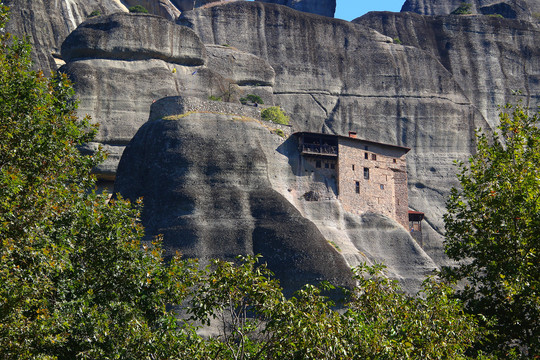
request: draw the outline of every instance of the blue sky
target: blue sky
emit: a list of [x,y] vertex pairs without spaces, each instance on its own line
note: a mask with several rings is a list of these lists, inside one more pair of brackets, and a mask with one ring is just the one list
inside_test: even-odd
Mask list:
[[374,0],[376,1],[368,0],[337,0],[337,7],[335,17],[349,21],[361,16],[370,11],[386,11],[399,12],[405,0]]
[[405,0],[377,0],[373,1],[369,0],[337,0],[337,7],[335,17],[338,18],[350,21],[370,11],[388,11],[399,12]]

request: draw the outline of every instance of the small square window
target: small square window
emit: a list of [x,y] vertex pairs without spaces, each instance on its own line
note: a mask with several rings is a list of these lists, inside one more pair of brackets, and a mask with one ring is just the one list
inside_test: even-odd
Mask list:
[[393,159],[393,163],[396,163],[398,161],[395,159]]
[[335,169],[335,165],[333,162],[331,165],[331,169]]
[[359,181],[356,181],[355,184],[355,191],[356,193],[360,193],[360,185]]
[[367,153],[365,153],[364,156],[365,159],[369,159],[369,154]]
[[376,154],[372,154],[372,160],[376,160]]
[[364,168],[364,179],[369,180],[369,168]]
[[321,161],[319,160],[317,161],[316,162],[316,168],[321,168]]
[[380,187],[381,190],[384,190],[384,184],[381,184]]
[[325,168],[328,169],[329,167],[329,163],[325,163]]

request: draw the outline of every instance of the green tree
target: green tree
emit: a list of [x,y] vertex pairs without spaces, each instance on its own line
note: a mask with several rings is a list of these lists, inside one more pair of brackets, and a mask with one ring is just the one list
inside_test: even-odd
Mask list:
[[458,8],[451,12],[452,15],[467,15],[472,14],[471,7],[472,9],[472,4],[464,2],[462,2]]
[[289,125],[290,120],[288,116],[283,112],[279,106],[273,106],[262,110],[261,113],[261,117],[264,121],[268,121],[273,122],[278,124]]
[[318,287],[308,284],[289,299],[285,299],[278,284],[264,265],[257,264],[258,258],[247,257],[236,266],[228,262],[217,261],[201,273],[199,286],[195,286],[189,309],[194,319],[209,324],[211,318],[218,319],[221,324],[219,334],[206,342],[204,348],[205,356],[214,359],[453,359],[468,359],[466,353],[482,332],[473,316],[464,314],[461,302],[452,297],[454,291],[449,286],[431,279],[426,281],[419,296],[410,296],[402,292],[396,281],[389,280],[384,274],[382,265],[360,267],[355,270],[358,286],[348,292],[343,311],[338,311],[332,302],[322,292],[333,288],[328,284]]
[[352,292],[350,300],[347,305],[349,310],[344,314],[345,324],[352,325],[347,332],[348,343],[351,344],[353,357],[360,359],[469,359],[467,353],[477,339],[483,334],[483,330],[472,316],[463,313],[463,304],[453,297],[454,290],[443,282],[430,278],[424,281],[421,291],[415,296],[410,296],[403,293],[395,280],[391,280],[384,276],[384,266],[376,265],[371,267],[361,266],[355,270],[358,285]]
[[136,5],[131,7],[127,10],[131,13],[148,13],[148,10],[144,7],[141,5]]
[[167,304],[180,302],[188,291],[195,264],[175,258],[167,267],[162,260],[160,242],[141,245],[142,229],[137,220],[138,210],[122,199],[108,201],[107,195],[98,195],[92,192],[95,180],[89,171],[104,157],[101,152],[88,156],[80,154],[77,147],[93,138],[97,129],[86,119],[79,120],[75,115],[76,103],[71,85],[65,76],[55,76],[51,79],[31,70],[30,49],[27,41],[13,38],[3,30],[8,17],[7,8],[2,5],[0,11],[0,191],[0,359],[69,359],[84,358],[147,359],[154,355],[160,358],[188,358],[199,340],[166,309]]
[[511,348],[526,358],[540,355],[540,262],[539,253],[540,235],[540,135],[538,114],[530,116],[527,109],[520,106],[507,105],[500,114],[500,125],[497,132],[490,136],[477,133],[477,153],[469,159],[468,163],[459,162],[459,179],[461,187],[453,190],[447,203],[445,249],[450,258],[457,261],[459,265],[444,269],[443,275],[450,280],[465,280],[466,284],[459,294],[470,313],[480,315],[492,321],[490,327],[494,333],[485,340],[484,347],[492,351],[499,351],[504,357]]

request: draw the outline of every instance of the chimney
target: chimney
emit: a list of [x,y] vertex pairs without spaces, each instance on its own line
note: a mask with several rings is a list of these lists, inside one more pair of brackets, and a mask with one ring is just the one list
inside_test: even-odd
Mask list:
[[349,131],[349,137],[352,138],[357,138],[357,133],[353,131]]

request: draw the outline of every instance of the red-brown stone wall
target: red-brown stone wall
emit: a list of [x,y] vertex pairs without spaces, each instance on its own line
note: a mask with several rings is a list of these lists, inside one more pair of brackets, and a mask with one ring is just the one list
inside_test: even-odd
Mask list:
[[[339,198],[345,210],[352,213],[361,214],[368,212],[379,213],[394,219],[407,228],[408,224],[408,201],[407,184],[406,163],[404,151],[398,148],[350,139],[340,138],[338,148],[339,155],[337,168],[338,172],[338,188]],[[366,179],[364,169],[369,169],[369,178]]]

